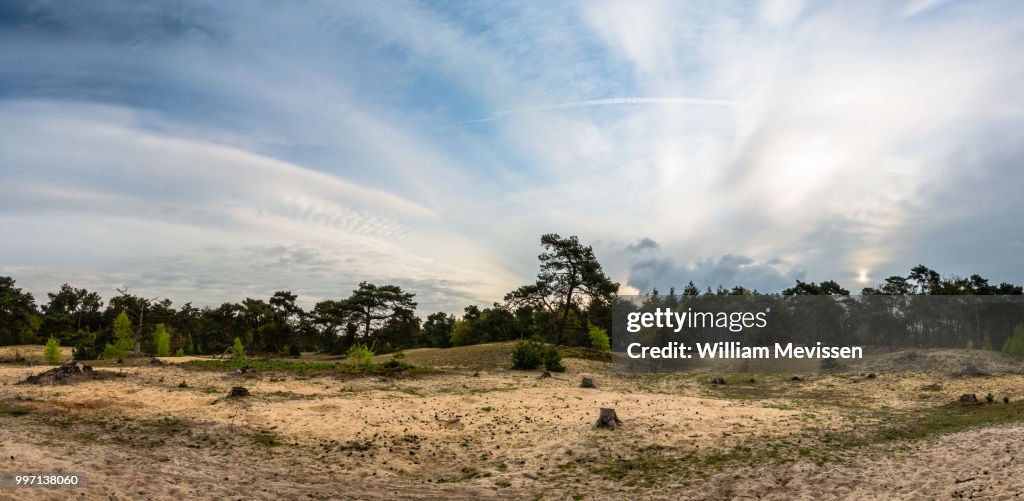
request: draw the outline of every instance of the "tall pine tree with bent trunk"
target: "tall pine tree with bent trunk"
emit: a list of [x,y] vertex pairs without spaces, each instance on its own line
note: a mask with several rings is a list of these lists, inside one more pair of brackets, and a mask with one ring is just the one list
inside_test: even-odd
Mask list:
[[541,236],[541,244],[543,251],[538,257],[540,264],[540,271],[534,284],[525,285],[507,294],[504,299],[511,307],[522,307],[526,306],[544,309],[554,316],[556,320],[552,339],[556,345],[561,344],[566,324],[571,312],[595,300],[611,301],[617,292],[620,285],[606,276],[591,247],[582,245],[576,235],[565,238],[553,233]]

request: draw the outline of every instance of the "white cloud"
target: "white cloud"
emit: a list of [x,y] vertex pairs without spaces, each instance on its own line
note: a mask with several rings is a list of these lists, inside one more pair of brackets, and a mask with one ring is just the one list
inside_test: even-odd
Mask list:
[[[219,299],[247,280],[243,289],[269,293],[275,288],[333,291],[340,297],[362,279],[462,283],[464,297],[488,298],[501,292],[505,281],[482,249],[460,235],[448,233],[437,212],[384,191],[359,186],[339,178],[233,148],[150,133],[134,120],[96,120],[91,115],[132,116],[94,106],[56,105],[45,103],[6,103],[0,110],[0,128],[9,132],[0,137],[0,148],[6,168],[0,172],[0,183],[18,188],[0,207],[8,238],[2,250],[6,262],[33,269],[38,279],[49,283],[32,285],[52,288],[65,279],[62,274],[81,267],[89,270],[94,280],[110,285],[109,276],[121,277],[117,282],[151,284],[145,293],[168,294],[174,289],[179,300],[189,298],[189,290],[152,279],[162,273],[182,284],[196,285],[201,278]],[[318,258],[314,269],[307,260],[267,262],[251,258],[249,249],[286,249],[295,247],[301,256]],[[441,298],[433,298],[433,308],[445,304]]]

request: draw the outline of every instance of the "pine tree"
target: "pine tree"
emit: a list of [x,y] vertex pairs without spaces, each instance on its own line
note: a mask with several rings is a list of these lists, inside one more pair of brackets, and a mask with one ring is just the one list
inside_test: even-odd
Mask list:
[[156,325],[153,334],[155,349],[155,355],[159,357],[165,357],[170,356],[171,352],[170,347],[170,336],[162,323]]
[[123,360],[134,348],[134,336],[132,332],[131,323],[126,313],[123,310],[115,319],[113,323],[114,339],[114,344],[106,344],[102,358],[109,359]]
[[60,364],[60,347],[59,342],[55,337],[50,337],[46,345],[44,352],[44,360],[49,363],[54,364]]

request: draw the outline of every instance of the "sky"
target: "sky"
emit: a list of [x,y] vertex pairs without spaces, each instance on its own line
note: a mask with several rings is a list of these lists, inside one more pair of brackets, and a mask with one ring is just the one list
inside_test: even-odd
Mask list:
[[606,1],[512,2],[298,1],[292,2],[0,1],[0,275],[9,275],[41,301],[64,282],[112,297],[123,284],[136,293],[207,306],[291,289],[304,305],[347,296],[360,282],[395,283],[416,294],[421,311],[461,312],[467,304],[488,305],[535,277],[541,234],[579,235],[626,294],[695,284],[779,291],[798,280],[835,280],[856,291],[922,263],[947,275],[981,274],[994,281],[1024,282],[1024,3],[1016,1],[814,1],[718,2]]

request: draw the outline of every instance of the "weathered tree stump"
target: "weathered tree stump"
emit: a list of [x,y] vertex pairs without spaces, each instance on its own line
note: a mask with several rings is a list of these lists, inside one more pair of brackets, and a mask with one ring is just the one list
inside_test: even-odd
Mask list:
[[229,398],[235,398],[246,397],[250,396],[250,392],[244,387],[239,387],[235,386],[237,387],[232,387],[228,395]]
[[968,406],[981,405],[981,402],[977,398],[976,394],[962,394],[959,398],[960,405]]
[[613,430],[622,423],[620,419],[617,416],[615,409],[611,408],[601,408],[600,411],[599,417],[591,429],[596,429],[602,427],[606,427]]
[[73,359],[56,367],[39,374],[29,376],[22,382],[32,384],[57,383],[66,383],[86,379],[98,377],[91,367]]
[[802,380],[804,379],[799,376],[792,376],[790,380],[793,381],[804,381]]
[[580,386],[582,388],[592,388],[597,389],[597,385],[596,384],[592,378],[584,377],[583,376]]
[[63,366],[65,368],[69,371],[73,371],[83,375],[87,369],[91,372],[91,367],[87,366],[76,360],[72,359],[64,363]]
[[551,372],[549,371],[545,371],[538,377],[543,378],[551,378],[552,376]]
[[866,377],[866,379],[874,379],[877,377],[875,373],[869,373]]
[[721,377],[717,377],[712,379],[711,383],[714,385],[725,385],[726,381]]

